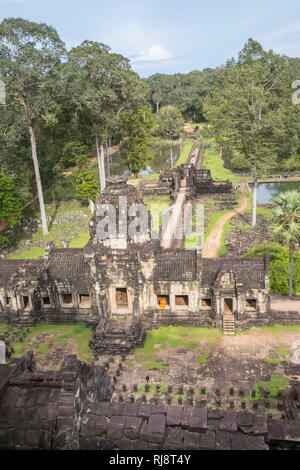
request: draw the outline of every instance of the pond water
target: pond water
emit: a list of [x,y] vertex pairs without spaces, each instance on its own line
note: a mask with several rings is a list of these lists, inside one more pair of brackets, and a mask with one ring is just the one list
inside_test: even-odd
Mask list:
[[[160,169],[169,168],[171,167],[170,155],[170,151],[168,147],[163,146],[162,148],[154,147],[151,151],[153,156],[148,165],[146,169],[140,171],[140,175],[149,175],[159,173]],[[124,162],[120,155],[120,151],[115,151],[112,156],[112,161],[110,165],[110,174],[115,175],[130,174],[127,166]],[[180,145],[173,145],[173,163],[175,164],[178,159],[181,152]],[[105,157],[105,165],[106,163],[106,155]]]
[[[257,190],[257,198],[258,204],[263,204],[272,203],[272,200],[281,193],[289,191],[296,190],[300,191],[300,181],[295,182],[287,181],[282,182],[266,183],[258,183]],[[252,184],[248,185],[252,188]]]

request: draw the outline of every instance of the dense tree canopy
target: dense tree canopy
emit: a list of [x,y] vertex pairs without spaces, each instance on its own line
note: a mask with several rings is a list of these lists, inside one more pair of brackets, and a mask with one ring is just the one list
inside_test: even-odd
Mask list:
[[148,146],[151,136],[151,131],[154,125],[154,121],[150,107],[146,105],[141,107],[136,111],[124,112],[121,115],[121,130],[124,141],[121,149],[121,153],[126,161],[128,168],[132,174],[138,174],[140,170],[145,169],[149,159],[149,151]]
[[[257,176],[265,173],[276,165],[279,152],[291,153],[291,146],[300,144],[295,139],[297,125],[293,120],[295,109],[291,100],[291,83],[287,64],[285,59],[272,51],[264,51],[261,45],[250,38],[239,55],[237,62],[234,58],[217,70],[216,80],[212,94],[206,97],[204,105],[204,114],[212,126],[210,131],[217,136],[220,143],[229,144],[246,157],[255,180]],[[254,196],[253,213],[253,226],[256,222],[256,200]]]
[[[44,233],[47,232],[44,199],[50,201],[64,184],[62,174],[66,168],[73,167],[80,171],[87,171],[93,158],[97,156],[102,189],[109,170],[104,168],[104,149],[123,142],[121,153],[131,173],[137,173],[147,165],[148,157],[147,143],[151,134],[159,134],[168,140],[178,135],[184,119],[194,122],[209,120],[217,141],[232,152],[232,162],[236,167],[259,174],[271,168],[295,169],[300,167],[300,107],[292,104],[292,81],[300,79],[300,59],[287,57],[264,51],[260,45],[250,39],[238,58],[217,69],[194,70],[189,73],[155,74],[143,80],[132,70],[128,59],[111,51],[108,45],[88,40],[67,52],[57,32],[51,26],[18,18],[7,18],[0,23],[0,77],[6,84],[6,105],[1,104],[0,123],[0,171],[9,177],[19,196],[22,205],[39,196]],[[158,126],[155,130],[151,113],[155,116]],[[173,115],[166,111],[175,108]],[[151,107],[145,107],[147,100]]]
[[215,70],[211,69],[204,69],[203,71],[195,70],[187,74],[182,74],[178,73],[173,75],[160,74],[158,73],[151,76],[145,80],[149,86],[150,90],[150,102],[153,106],[157,113],[161,106],[171,105],[176,107],[183,115],[186,120],[191,120],[195,122],[203,121],[203,102],[204,98],[211,90],[214,82]]

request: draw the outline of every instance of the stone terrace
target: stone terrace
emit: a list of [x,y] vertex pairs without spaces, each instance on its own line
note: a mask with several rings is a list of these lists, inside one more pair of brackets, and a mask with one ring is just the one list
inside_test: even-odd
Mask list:
[[[0,449],[94,449],[119,450],[254,450],[300,448],[300,422],[298,414],[294,420],[276,420],[259,413],[244,411],[209,409],[205,407],[175,407],[162,405],[110,403],[110,378],[105,375],[104,369],[78,361],[75,356],[68,356],[59,372],[39,372],[35,370],[34,358],[30,352],[13,364],[0,367]],[[284,397],[286,407],[297,409],[299,403],[299,390],[295,389],[293,393]]]

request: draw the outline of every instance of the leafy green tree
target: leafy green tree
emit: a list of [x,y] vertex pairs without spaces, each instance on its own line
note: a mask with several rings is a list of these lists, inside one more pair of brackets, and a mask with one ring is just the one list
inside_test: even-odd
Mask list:
[[121,148],[121,155],[125,160],[130,172],[134,175],[138,174],[140,170],[145,169],[149,159],[149,151],[148,147],[151,137],[151,131],[154,125],[154,120],[152,115],[150,105],[142,106],[136,111],[127,112],[121,113],[121,131],[124,142]]
[[7,222],[10,226],[14,226],[18,222],[19,222],[22,216],[22,211],[21,202],[19,197],[12,183],[10,178],[0,172],[0,222]]
[[273,202],[278,206],[273,210],[272,223],[272,233],[277,241],[284,246],[288,247],[289,251],[289,296],[292,296],[293,276],[293,267],[294,253],[300,248],[300,192],[294,191],[289,191],[279,195],[279,196],[275,198]]
[[145,102],[147,97],[147,86],[142,82],[137,74],[131,70],[129,60],[118,54],[111,53],[110,48],[103,44],[91,41],[85,41],[79,46],[74,48],[69,52],[66,70],[70,79],[69,95],[73,100],[74,109],[85,128],[90,128],[95,140],[97,155],[101,190],[105,188],[104,149],[104,143],[118,130],[120,113],[140,104]]
[[59,85],[60,65],[61,59],[65,51],[63,43],[54,29],[42,23],[38,24],[21,18],[9,18],[3,20],[0,26],[0,76],[5,82],[9,99],[6,103],[14,109],[16,114],[23,111],[26,116],[37,188],[44,236],[48,234],[47,224],[37,151],[35,130],[37,120],[41,119],[48,123],[55,121],[55,109],[57,105],[57,100],[62,91]]
[[[0,222],[6,223],[11,227],[15,226],[22,218],[22,207],[20,199],[14,187],[10,178],[0,172]],[[0,233],[0,245],[4,244],[7,240],[5,236]]]
[[95,211],[94,210],[94,202],[99,192],[99,186],[92,171],[88,169],[82,169],[72,174],[71,178],[74,186],[76,190],[77,195],[84,200],[88,199],[91,212]]
[[171,105],[162,107],[160,111],[156,115],[156,122],[157,126],[156,131],[159,135],[167,139],[169,139],[170,143],[170,154],[171,166],[173,167],[172,141],[172,139],[179,136],[183,128],[184,122],[182,115],[178,109]]
[[285,117],[288,109],[292,108],[291,98],[290,77],[285,59],[272,51],[265,52],[261,45],[250,38],[240,53],[237,62],[233,59],[227,62],[226,66],[217,69],[214,90],[211,96],[207,96],[204,103],[204,115],[211,125],[211,130],[217,137],[221,145],[224,138],[231,143],[232,147],[245,156],[250,165],[254,180],[252,226],[256,225],[256,199],[257,177],[266,173],[272,167],[276,166],[276,159],[279,149],[286,144],[291,137],[291,133],[287,133]]
[[203,120],[203,104],[204,98],[211,90],[213,85],[215,73],[215,69],[204,69],[203,71],[195,70],[187,74],[175,73],[177,74],[155,74],[143,80],[149,85],[150,91],[150,102],[157,113],[162,106],[173,105],[183,114],[185,120],[191,120],[199,122]]
[[61,170],[65,169],[74,165],[81,169],[87,164],[91,157],[89,150],[87,145],[86,145],[81,142],[72,140],[65,143],[62,151],[62,155],[57,165],[57,170]]

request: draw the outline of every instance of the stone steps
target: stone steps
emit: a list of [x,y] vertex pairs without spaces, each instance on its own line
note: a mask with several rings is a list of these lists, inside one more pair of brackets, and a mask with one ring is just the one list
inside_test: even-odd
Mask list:
[[236,334],[235,333],[234,315],[223,315],[223,319],[222,324],[223,334],[232,335]]

